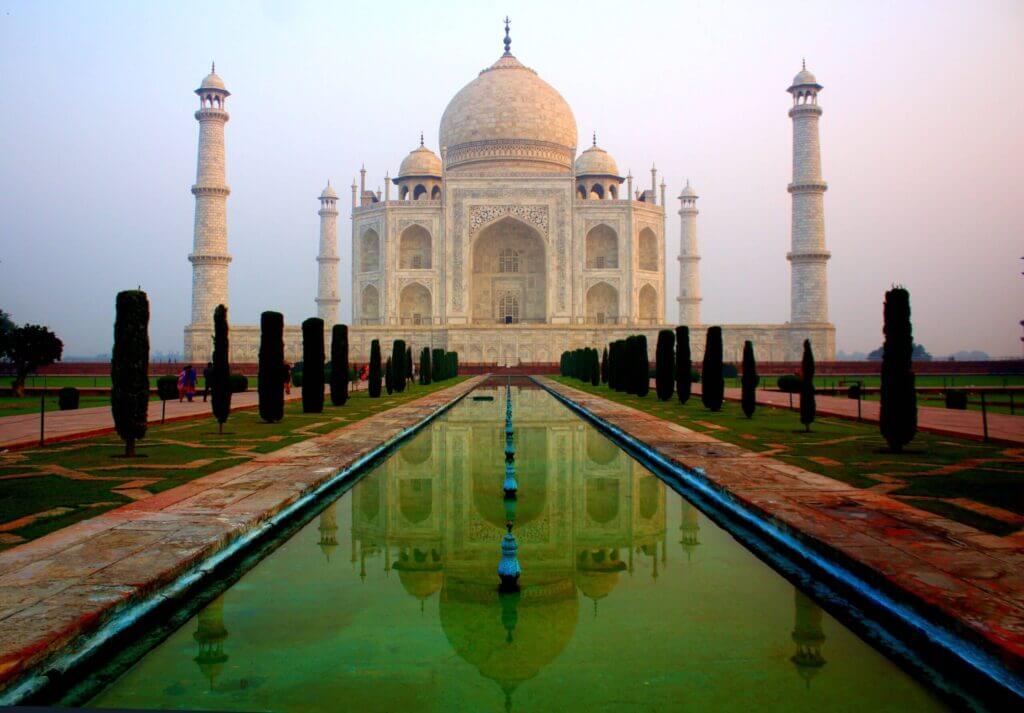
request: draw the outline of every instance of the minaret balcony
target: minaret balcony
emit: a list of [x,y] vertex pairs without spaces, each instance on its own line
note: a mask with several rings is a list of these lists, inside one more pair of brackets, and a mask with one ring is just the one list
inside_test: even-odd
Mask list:
[[787,188],[789,193],[812,193],[823,192],[828,189],[827,183],[823,181],[819,181],[813,182],[790,183]]
[[225,185],[193,185],[191,191],[195,196],[204,195],[220,196],[227,197],[230,193],[230,188]]

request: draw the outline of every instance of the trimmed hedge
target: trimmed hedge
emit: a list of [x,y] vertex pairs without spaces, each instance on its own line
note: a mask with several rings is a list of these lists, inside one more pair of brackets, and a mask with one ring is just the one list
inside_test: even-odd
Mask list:
[[58,393],[58,403],[60,410],[77,410],[79,407],[79,390],[73,387],[62,387]]
[[158,378],[157,383],[157,394],[162,401],[172,400],[178,397],[178,377],[174,375],[166,375]]

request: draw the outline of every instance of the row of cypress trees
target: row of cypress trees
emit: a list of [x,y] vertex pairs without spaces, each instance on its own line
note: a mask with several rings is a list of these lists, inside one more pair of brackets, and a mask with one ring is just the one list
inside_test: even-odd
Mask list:
[[[382,354],[379,340],[374,339],[371,343],[368,382],[368,392],[371,399],[381,396],[382,384],[388,395],[394,392],[402,393],[413,378],[413,360],[412,349],[406,345],[405,341],[400,339],[394,341],[391,356],[381,365]],[[455,377],[458,373],[458,352],[449,352],[442,349],[431,350],[425,346],[420,352],[420,370],[419,383],[425,385]]]
[[602,369],[597,350],[592,348],[581,348],[563,352],[560,361],[560,373],[564,376],[569,376],[594,385],[601,383],[602,375]]

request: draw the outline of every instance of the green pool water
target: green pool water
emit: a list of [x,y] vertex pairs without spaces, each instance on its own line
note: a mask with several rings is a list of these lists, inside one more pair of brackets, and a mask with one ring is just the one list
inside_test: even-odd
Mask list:
[[[512,389],[519,496],[512,511],[503,500],[505,389],[485,391],[494,401],[465,400],[418,434],[92,700],[91,707],[251,711],[755,711],[919,711],[943,709],[943,704],[919,683],[857,637],[623,451],[539,388]],[[519,594],[498,595],[496,569],[509,515],[523,572]]]

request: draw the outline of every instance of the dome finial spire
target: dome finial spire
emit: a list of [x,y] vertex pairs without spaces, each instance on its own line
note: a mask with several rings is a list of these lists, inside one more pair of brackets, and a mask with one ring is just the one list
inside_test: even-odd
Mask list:
[[211,72],[212,74],[215,73],[215,61],[211,61]]
[[806,70],[806,59],[804,58],[802,58],[802,70]]
[[593,147],[596,147],[596,131],[594,131],[593,134],[593,140],[592,138],[593,144],[592,142]]
[[420,147],[423,147],[424,145],[424,135],[422,131],[420,133]]
[[511,44],[510,31],[509,24],[510,26],[510,20],[507,15],[504,21],[505,25],[504,50],[505,55],[510,55],[510,48]]

